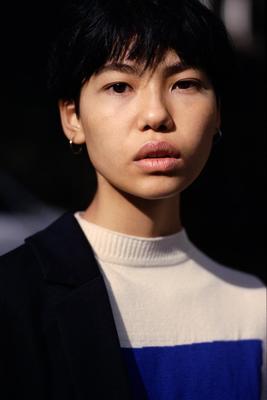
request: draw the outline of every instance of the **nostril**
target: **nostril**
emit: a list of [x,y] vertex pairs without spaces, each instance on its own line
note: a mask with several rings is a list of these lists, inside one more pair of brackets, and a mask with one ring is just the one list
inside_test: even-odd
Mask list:
[[150,130],[152,128],[148,125],[147,124],[144,128],[144,131]]
[[162,132],[167,132],[168,129],[166,125],[162,124],[163,125],[160,125],[158,129],[157,130],[157,131]]
[[168,127],[164,124],[161,124],[161,125],[157,127],[153,127],[149,125],[147,125],[144,127],[144,131],[151,130],[151,129],[157,132],[162,132],[164,133],[168,131]]

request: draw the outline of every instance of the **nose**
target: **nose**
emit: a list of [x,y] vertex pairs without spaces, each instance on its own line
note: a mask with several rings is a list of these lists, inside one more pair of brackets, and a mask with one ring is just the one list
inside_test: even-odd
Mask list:
[[172,131],[174,128],[174,121],[168,109],[166,100],[159,93],[149,93],[142,96],[142,100],[140,103],[140,109],[138,121],[138,125],[139,131],[143,132],[151,130],[158,132],[166,133]]

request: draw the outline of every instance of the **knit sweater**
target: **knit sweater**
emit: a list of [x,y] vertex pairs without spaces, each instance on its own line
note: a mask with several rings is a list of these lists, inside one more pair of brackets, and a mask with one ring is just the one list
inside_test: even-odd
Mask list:
[[266,289],[261,281],[255,276],[226,267],[213,260],[197,248],[190,240],[185,230],[168,236],[147,238],[133,236],[113,231],[87,221],[77,212],[75,215],[94,252],[107,288],[123,356],[127,365],[135,399],[164,400],[252,400],[267,399],[264,394],[266,337]]

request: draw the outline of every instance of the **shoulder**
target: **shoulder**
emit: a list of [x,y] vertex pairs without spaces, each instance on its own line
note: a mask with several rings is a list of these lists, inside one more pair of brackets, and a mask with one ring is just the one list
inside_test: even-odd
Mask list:
[[25,306],[30,303],[37,300],[40,296],[42,283],[42,273],[36,260],[33,254],[30,250],[28,246],[25,244],[0,257],[0,300],[2,312],[5,308],[11,316],[12,313],[19,314],[24,310]]
[[194,270],[198,271],[199,280],[206,291],[213,295],[216,300],[228,305],[230,310],[231,307],[244,311],[244,313],[249,312],[256,313],[260,311],[261,315],[266,313],[266,297],[267,293],[265,283],[257,276],[243,271],[227,265],[222,264],[212,258],[193,245],[190,253],[191,261],[194,266]]
[[46,228],[25,239],[25,243],[21,246],[10,252],[0,257],[0,302],[8,304],[15,303],[19,306],[20,299],[23,299],[21,304],[26,304],[25,298],[30,302],[38,301],[43,295],[44,299],[50,297],[52,287],[55,292],[66,293],[62,288],[67,288],[71,290],[101,275],[100,274],[93,252],[77,221],[71,213],[65,213]]
[[243,271],[241,267],[240,268],[236,268],[230,265],[226,265],[219,262],[205,253],[201,250],[191,243],[190,256],[193,264],[198,267],[202,270],[202,274],[211,280],[215,284],[231,288],[241,288],[254,291],[252,290],[258,289],[264,292],[264,289],[266,289],[266,285],[260,278],[253,274]]
[[[11,304],[16,302],[19,307],[19,300],[24,299],[21,303],[25,303],[25,299],[36,299],[41,292],[45,281],[45,274],[44,265],[46,253],[50,251],[49,246],[38,253],[34,245],[37,238],[41,235],[44,241],[53,236],[53,227],[56,222],[54,222],[42,230],[35,233],[31,236],[25,239],[25,243],[3,255],[0,256],[0,300],[6,304]],[[60,229],[58,234],[60,237]]]
[[214,329],[234,331],[235,337],[246,338],[259,338],[265,342],[266,338],[266,300],[267,294],[266,285],[257,276],[220,263],[209,256],[194,246],[193,245],[190,252],[191,266],[191,270],[195,272],[195,277],[197,288],[196,294],[203,307],[205,310],[206,314],[216,316]]
[[28,246],[29,245],[24,244],[5,254],[0,256],[0,284],[7,280],[9,277],[13,280],[17,280],[21,276],[25,276],[29,270],[36,262],[35,258],[32,253]]

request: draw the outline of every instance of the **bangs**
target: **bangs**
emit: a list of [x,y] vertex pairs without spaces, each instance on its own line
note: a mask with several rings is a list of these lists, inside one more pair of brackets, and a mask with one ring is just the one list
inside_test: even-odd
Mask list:
[[54,54],[54,66],[52,57],[50,86],[55,93],[55,97],[67,100],[78,99],[82,85],[96,72],[108,62],[120,62],[124,60],[131,60],[143,65],[144,69],[156,67],[168,50],[174,50],[183,64],[204,70],[210,79],[217,93],[221,91],[222,74],[228,75],[231,67],[230,58],[231,49],[230,42],[222,22],[211,11],[196,0],[113,0],[96,0],[86,1],[79,0],[83,6],[77,8],[77,0],[73,8],[67,9],[67,17],[63,18],[65,25],[56,44]]
[[[119,62],[123,60],[131,60],[143,65],[145,69],[150,68],[155,68],[162,59],[168,50],[174,50],[180,58],[183,63],[195,66],[201,66],[205,64],[206,58],[203,51],[203,47],[200,43],[198,39],[202,36],[199,31],[203,30],[197,19],[192,23],[192,27],[186,25],[188,18],[187,14],[189,10],[182,6],[183,2],[176,2],[174,10],[171,2],[142,1],[138,1],[133,2],[121,2],[119,6],[115,7],[113,2],[107,2],[102,16],[95,27],[96,32],[95,37],[95,47],[87,58],[88,62],[92,62],[92,52],[94,55],[95,61],[94,68],[96,70],[108,62]],[[101,35],[98,34],[101,29]],[[160,8],[158,3],[161,3]]]

